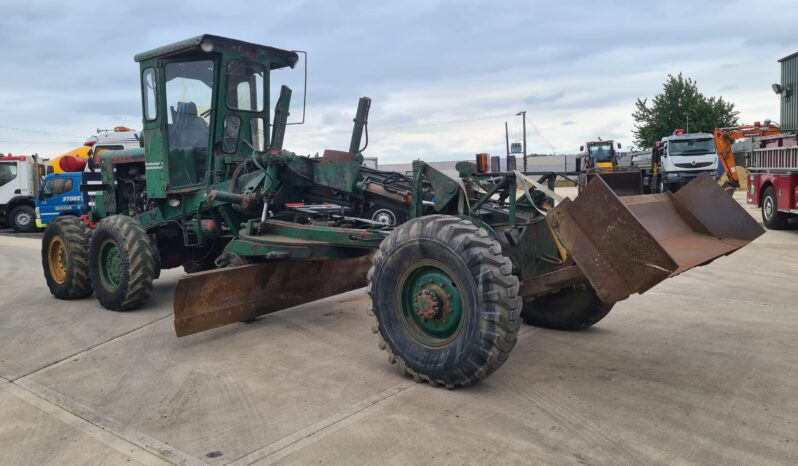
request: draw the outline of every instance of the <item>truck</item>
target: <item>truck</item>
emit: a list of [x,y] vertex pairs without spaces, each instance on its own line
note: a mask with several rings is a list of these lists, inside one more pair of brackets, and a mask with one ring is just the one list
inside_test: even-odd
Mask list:
[[776,230],[787,228],[791,218],[798,216],[798,134],[791,132],[786,132],[780,135],[757,138],[753,140],[753,147],[746,157],[749,171],[748,178],[747,203],[760,207],[763,224],[768,228]]
[[35,200],[40,190],[42,178],[46,173],[47,167],[45,163],[39,160],[38,155],[0,155],[0,224],[6,225],[18,232],[32,232],[36,230]]
[[705,133],[686,133],[681,129],[676,129],[672,135],[663,137],[652,146],[650,159],[642,159],[635,165],[642,169],[643,182],[646,192],[657,193],[668,191],[675,192],[698,176],[706,175],[717,179],[718,163],[718,157],[713,134]]
[[112,130],[98,130],[97,135],[90,137],[83,146],[89,150],[82,152],[73,151],[51,160],[54,171],[44,179],[43,187],[36,199],[36,224],[38,228],[44,228],[55,218],[66,215],[79,216],[88,214],[93,203],[92,185],[100,184],[100,170],[97,162],[105,151],[135,148],[142,146],[139,132],[119,125]]
[[[764,232],[754,219],[707,177],[699,177],[672,196],[617,197],[600,177],[594,177],[576,198],[535,202],[536,183],[519,171],[483,172],[472,162],[458,162],[454,178],[417,159],[410,175],[383,171],[363,165],[371,98],[359,98],[348,150],[325,149],[321,158],[300,154],[284,148],[292,90],[283,84],[273,107],[269,101],[272,70],[293,69],[300,59],[297,52],[206,34],[135,55],[139,68],[143,123],[143,147],[106,151],[98,158],[102,183],[87,218],[61,217],[49,224],[42,239],[42,266],[48,290],[58,299],[82,299],[94,294],[102,307],[115,312],[131,311],[146,305],[161,269],[195,265],[197,271],[178,280],[173,299],[175,335],[184,337],[366,286],[375,341],[402,373],[433,386],[452,388],[473,385],[498,370],[507,360],[517,340],[521,322],[564,330],[582,330],[600,322],[618,301],[647,290],[670,277],[740,249]],[[361,210],[366,204],[397,209],[410,220],[396,227],[339,213],[292,206],[325,203]]]
[[50,174],[45,177],[42,187],[35,201],[36,227],[44,228],[55,219],[62,216],[69,216],[80,217],[88,214],[93,204],[93,196],[92,185],[100,185],[100,174],[88,171],[79,171],[75,172],[63,172],[56,174]]

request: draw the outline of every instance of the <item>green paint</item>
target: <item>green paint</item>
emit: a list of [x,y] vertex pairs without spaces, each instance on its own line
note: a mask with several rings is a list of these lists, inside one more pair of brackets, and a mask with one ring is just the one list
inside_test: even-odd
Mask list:
[[100,253],[100,267],[101,277],[107,288],[112,289],[118,288],[122,280],[124,262],[120,251],[115,242],[108,240],[101,246]]
[[402,315],[402,322],[408,332],[418,343],[431,348],[442,348],[450,345],[464,325],[464,309],[463,298],[460,294],[460,289],[451,277],[447,267],[438,261],[430,260],[422,260],[415,264],[405,272],[397,283],[395,294],[398,298]]

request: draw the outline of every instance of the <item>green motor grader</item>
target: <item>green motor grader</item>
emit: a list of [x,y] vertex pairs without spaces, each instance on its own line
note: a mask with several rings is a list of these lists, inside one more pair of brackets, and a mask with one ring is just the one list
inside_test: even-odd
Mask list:
[[[271,71],[296,66],[300,53],[209,35],[203,35],[139,55],[144,130],[141,148],[103,152],[99,161],[103,179],[89,218],[62,217],[48,226],[42,244],[43,270],[49,289],[59,299],[86,298],[93,293],[105,309],[129,311],[146,304],[160,270],[183,266],[188,274],[175,286],[174,319],[177,336],[184,336],[366,286],[380,346],[404,372],[433,385],[465,386],[485,378],[503,364],[515,344],[521,320],[540,326],[570,330],[584,329],[600,321],[617,301],[650,288],[666,278],[739,249],[764,231],[710,179],[698,179],[677,193],[618,198],[598,176],[573,200],[560,200],[541,183],[520,172],[490,173],[466,162],[458,164],[459,177],[453,178],[418,160],[411,174],[378,171],[363,165],[361,140],[368,132],[369,98],[359,100],[349,150],[326,150],[320,158],[300,155],[283,149],[292,90],[282,85],[271,115]],[[372,206],[388,208],[410,219],[396,228],[357,217]]]

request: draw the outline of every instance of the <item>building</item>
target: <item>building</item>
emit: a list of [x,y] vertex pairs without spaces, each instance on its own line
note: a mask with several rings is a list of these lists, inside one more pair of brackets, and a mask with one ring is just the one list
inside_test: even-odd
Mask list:
[[794,95],[798,88],[798,52],[797,52],[778,60],[781,65],[781,83],[773,85],[773,91],[780,95],[780,124],[783,129],[798,130],[798,98]]

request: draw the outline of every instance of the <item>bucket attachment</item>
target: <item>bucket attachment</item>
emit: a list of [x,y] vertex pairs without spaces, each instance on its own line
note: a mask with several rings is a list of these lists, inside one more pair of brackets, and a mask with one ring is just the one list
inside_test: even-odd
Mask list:
[[594,177],[574,201],[565,200],[548,214],[547,220],[568,254],[582,270],[602,301],[610,303],[622,300],[634,293],[642,293],[663,280],[737,250],[765,232],[752,217],[708,176],[700,176],[674,194],[668,193],[619,197],[601,177]]
[[615,168],[611,171],[603,171],[588,173],[587,178],[588,183],[595,177],[601,177],[604,182],[614,191],[616,195],[621,196],[639,195],[643,194],[643,184],[642,173],[639,169],[631,170],[627,170]]
[[277,260],[237,267],[213,270],[189,275],[178,281],[174,297],[174,325],[177,337],[189,335],[233,323],[251,319],[255,317],[324,298],[366,286],[367,282],[366,276],[371,264],[371,253],[356,258],[316,260]]

